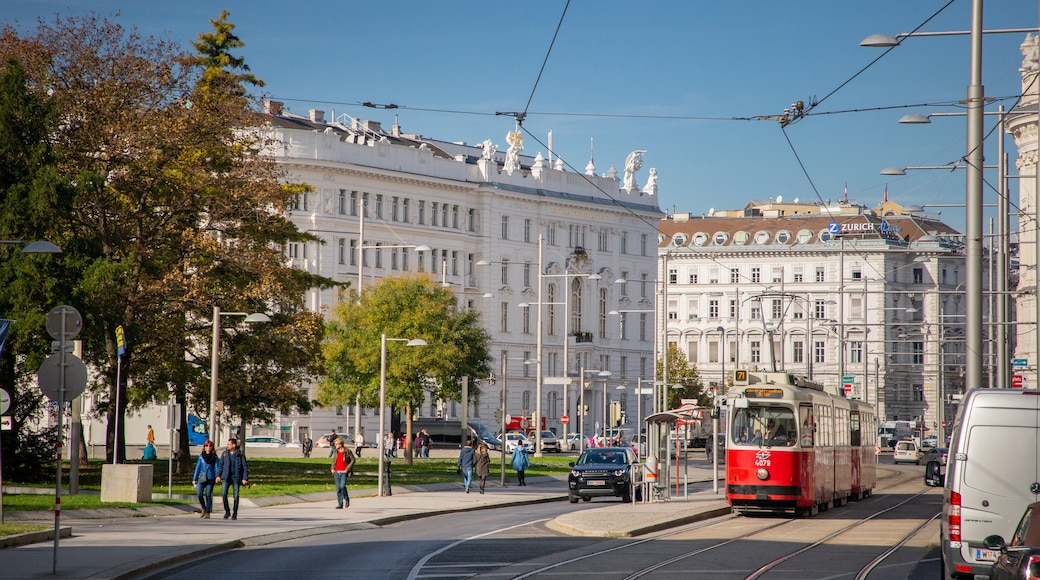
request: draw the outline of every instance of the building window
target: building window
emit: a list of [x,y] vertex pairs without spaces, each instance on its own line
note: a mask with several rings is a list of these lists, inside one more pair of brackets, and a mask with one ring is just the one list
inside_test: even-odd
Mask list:
[[760,302],[754,301],[751,304],[749,313],[750,319],[755,320],[760,320],[762,317],[761,310],[761,306]]
[[924,273],[922,268],[913,268],[913,283],[920,284],[924,283]]
[[399,221],[399,197],[393,195],[391,205],[391,221]]
[[649,281],[647,273],[642,273],[640,277],[641,279],[640,284],[641,284],[640,288],[640,292],[641,298],[648,298],[647,293]]
[[826,361],[825,341],[814,341],[814,363],[825,363]]
[[639,340],[644,342],[647,340],[648,320],[648,315],[644,313],[640,313],[639,334]]
[[467,231],[471,232],[475,232],[475,219],[476,213],[474,209],[469,209],[467,212]]
[[761,341],[757,340],[751,340],[750,343],[750,362],[755,363],[761,363]]
[[783,314],[783,305],[781,299],[772,299],[771,302],[771,319],[778,320],[782,318]]
[[383,268],[382,258],[382,254],[383,255],[381,246],[384,244],[377,242],[375,252],[375,268]]
[[418,200],[418,219],[417,223],[420,225],[425,225],[425,200]]
[[509,223],[509,216],[501,216],[501,239],[505,240],[509,239],[508,235],[509,227],[508,229]]
[[761,267],[751,267],[751,283],[761,283]]
[[740,272],[738,268],[734,268],[730,270],[730,283],[740,283]]
[[550,246],[557,246],[557,223],[549,223],[547,227],[546,243]]
[[345,215],[347,211],[347,196],[346,191],[341,189],[338,193],[337,207],[339,215]]
[[[714,319],[719,317],[719,299],[710,299],[709,302],[708,317]],[[697,313],[691,312],[692,316]]]
[[795,272],[797,273],[793,273],[793,281],[797,283],[800,283],[804,281],[803,273],[799,272]]
[[822,320],[827,320],[826,311],[826,301],[818,299],[814,301],[814,318]]
[[800,340],[796,340],[792,342],[793,352],[793,362],[797,364],[801,364],[805,362],[804,342]]
[[640,256],[647,256],[647,244],[648,238],[646,234],[641,234],[640,243]]
[[459,205],[452,205],[452,229],[459,229]]
[[500,306],[500,332],[508,332],[508,318],[509,302],[502,302]]
[[668,272],[668,284],[677,284],[677,280],[678,276],[677,273],[677,269],[670,268]]
[[608,232],[605,227],[600,229],[597,233],[597,248],[599,252],[607,252],[609,247],[609,237]]
[[549,284],[546,289],[546,295],[548,304],[547,315],[547,334],[551,335],[555,335],[555,306],[556,299],[555,284]]
[[525,262],[523,265],[523,288],[529,288],[533,285],[531,283],[532,277],[532,269],[533,265],[529,262]]
[[459,259],[458,261],[459,255],[459,251],[452,251],[451,258],[451,273],[454,277],[459,275]]
[[864,356],[863,341],[850,341],[849,344],[850,350],[849,355],[849,363],[861,363],[864,361],[863,354]]
[[399,256],[398,248],[391,248],[391,270],[399,270],[399,265],[398,254]]
[[346,239],[340,237],[337,241],[337,263],[343,266],[346,262]]
[[438,214],[439,202],[431,202],[431,208],[430,225],[436,227],[438,224]]
[[503,260],[500,266],[500,270],[501,274],[500,283],[506,287],[509,283],[509,278],[508,274],[509,260]]
[[912,396],[914,402],[922,402],[924,399],[924,392],[923,385],[916,384],[912,385],[913,392]]
[[402,200],[402,221],[406,223],[410,222],[410,199],[406,198]]
[[409,248],[402,248],[401,255],[401,269],[405,271],[409,271]]
[[822,267],[817,267],[815,271],[815,282],[826,282],[825,275],[825,269]]
[[442,219],[441,221],[442,227],[446,228],[449,227],[449,219],[448,221],[449,213],[449,208],[448,204],[444,203],[442,205]]
[[911,360],[912,364],[924,364],[924,343],[920,341],[914,341],[912,344],[912,355]]
[[523,225],[524,231],[524,242],[529,244],[532,240],[532,219],[526,218]]
[[601,288],[599,291],[599,334],[602,338],[606,336],[608,305],[608,295],[607,290]]
[[530,370],[533,365],[527,364],[527,360],[528,361],[532,359],[530,351],[523,351],[523,365],[522,363],[523,371],[523,377],[527,378],[530,377]]
[[351,266],[357,266],[358,263],[357,258],[357,240],[351,239],[349,242],[349,260]]
[[359,211],[358,209],[359,195],[359,191],[350,191],[349,208],[349,214],[354,217],[358,216]]
[[783,282],[783,268],[774,268],[772,276],[772,283],[776,284]]
[[738,305],[736,300],[729,300],[729,317],[734,318],[738,317],[737,310]]
[[383,212],[383,208],[384,196],[381,194],[376,194],[376,204],[375,213],[377,218],[382,219],[384,218]]
[[522,315],[522,330],[523,334],[531,334],[531,329],[530,322],[531,320],[530,305],[522,307],[521,313]]
[[628,243],[627,242],[628,239],[627,232],[622,231],[620,236],[619,253],[624,254],[628,253],[627,247]]

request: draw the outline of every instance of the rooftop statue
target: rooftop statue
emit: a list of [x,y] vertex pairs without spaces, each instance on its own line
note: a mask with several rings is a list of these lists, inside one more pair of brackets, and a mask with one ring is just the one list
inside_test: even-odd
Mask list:
[[635,174],[643,165],[643,155],[647,150],[636,150],[629,154],[626,159],[625,171],[623,185],[623,189],[630,191],[637,191],[639,188],[635,178]]
[[506,139],[509,145],[503,166],[503,170],[509,175],[520,169],[519,155],[523,148],[523,139],[522,134],[518,129],[508,133]]
[[497,150],[497,146],[493,144],[491,140],[489,139],[484,141],[481,145],[483,151],[481,157],[486,160],[492,160]]
[[648,180],[642,191],[646,194],[651,195],[656,195],[658,190],[657,181],[657,172],[656,168],[650,168],[649,173]]

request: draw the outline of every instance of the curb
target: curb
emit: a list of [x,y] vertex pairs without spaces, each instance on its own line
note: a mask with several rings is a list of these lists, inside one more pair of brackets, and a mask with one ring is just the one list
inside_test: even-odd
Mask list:
[[[0,549],[15,547],[31,544],[45,542],[54,539],[54,528],[47,530],[42,530],[0,537]],[[72,527],[62,526],[59,529],[59,536],[63,538],[71,537],[72,533]]]

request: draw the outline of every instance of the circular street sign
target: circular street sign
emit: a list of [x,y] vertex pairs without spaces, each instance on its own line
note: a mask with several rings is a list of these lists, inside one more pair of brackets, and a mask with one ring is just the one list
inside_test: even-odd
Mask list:
[[5,389],[0,389],[0,415],[6,414],[11,405],[11,398],[9,393]]
[[567,415],[562,415],[560,418],[561,423],[565,425],[569,423],[569,416]]
[[[58,352],[49,356],[40,367],[38,373],[38,384],[42,392],[53,401],[58,401],[61,396],[61,371],[62,353]],[[70,401],[82,394],[86,386],[87,378],[87,370],[85,365],[79,357],[65,352],[66,369],[64,375],[64,401]]]
[[80,313],[73,307],[66,305],[60,305],[51,310],[48,314],[46,320],[46,327],[49,334],[54,340],[68,340],[74,338],[81,331],[83,322]]

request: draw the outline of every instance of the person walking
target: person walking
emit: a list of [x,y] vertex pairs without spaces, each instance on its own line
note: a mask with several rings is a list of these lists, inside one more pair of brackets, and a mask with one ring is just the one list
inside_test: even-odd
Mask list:
[[[228,438],[227,446],[221,456],[215,481],[222,484],[222,499],[225,512],[224,519],[230,518],[236,521],[239,504],[240,485],[248,485],[248,467],[246,458],[243,452],[238,449],[237,438]],[[228,496],[229,486],[233,491],[233,511],[229,508]]]
[[155,436],[154,431],[151,425],[147,425],[147,432],[146,439],[148,444],[154,445],[155,441]]
[[361,457],[362,450],[364,445],[364,437],[362,433],[358,431],[355,437],[355,454],[357,458]]
[[396,458],[396,440],[394,436],[392,431],[386,434],[384,440],[384,454],[386,458]]
[[457,465],[463,477],[463,481],[466,493],[469,493],[472,480],[475,456],[474,450],[472,446],[472,439],[467,439],[465,445],[461,450],[457,461]]
[[525,471],[529,468],[530,464],[527,449],[521,444],[517,444],[512,453],[511,464],[515,471],[516,470],[519,483],[520,486],[526,486],[525,477]]
[[203,448],[197,460],[192,482],[197,491],[197,495],[202,511],[200,518],[209,519],[212,511],[212,496],[219,463],[212,441],[208,440],[203,444]]
[[479,493],[484,495],[487,478],[490,472],[490,459],[487,444],[481,441],[477,447],[475,454],[474,469],[475,473],[479,479]]
[[431,439],[426,429],[422,429],[419,437],[421,457],[424,458],[429,458],[429,453],[431,446]]
[[352,474],[356,459],[352,451],[346,447],[344,440],[340,436],[333,441],[334,455],[331,464],[331,469],[334,479],[337,495],[337,505],[336,509],[342,509],[349,506],[350,502],[347,488],[348,482],[348,477]]
[[309,458],[313,449],[314,443],[308,433],[304,438],[302,445],[302,451],[304,458]]
[[332,458],[335,452],[334,442],[338,435],[335,429],[332,429],[330,433],[324,436],[324,437],[329,444],[330,450],[329,454],[329,458]]

